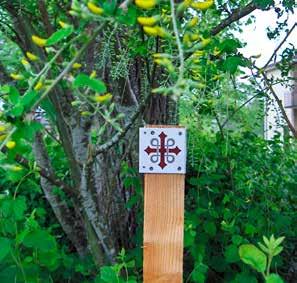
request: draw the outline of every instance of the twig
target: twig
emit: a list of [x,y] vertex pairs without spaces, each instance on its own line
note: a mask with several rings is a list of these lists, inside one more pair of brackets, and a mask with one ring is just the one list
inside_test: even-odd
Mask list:
[[184,55],[182,45],[180,40],[179,31],[178,31],[176,18],[175,11],[175,7],[174,0],[170,0],[171,12],[171,16],[173,27],[174,32],[177,46],[178,47],[179,59],[180,66],[179,67],[179,73],[178,82],[181,82],[182,78],[183,80],[184,70]]
[[[225,19],[219,24],[210,31],[210,35],[213,36],[217,35],[218,34],[227,27],[233,23],[237,21],[251,13],[258,8],[255,4],[255,3],[252,2],[242,8],[235,9],[230,16]],[[189,52],[186,57],[186,60],[190,58],[193,53],[194,52]],[[195,48],[193,48],[191,49],[195,50]]]
[[[55,185],[64,189],[66,193],[67,193],[71,196],[77,195],[76,194],[76,192],[74,188],[70,186],[66,183],[59,179],[54,175],[49,173],[48,170],[45,169],[38,166],[37,165],[37,170],[41,176],[48,180],[51,184]],[[25,158],[19,154],[15,156],[14,160],[28,170],[31,170],[30,162]],[[7,148],[3,148],[1,151],[3,154],[7,153]]]
[[288,32],[284,38],[280,43],[277,48],[276,48],[271,56],[263,67],[262,69],[266,69],[270,63],[270,62],[277,54],[277,53],[282,46],[286,41],[297,25],[297,24],[296,22]]
[[105,25],[105,23],[101,24],[97,29],[94,30],[93,34],[87,41],[83,46],[76,54],[73,59],[69,62],[65,68],[56,78],[48,88],[42,93],[40,97],[34,104],[31,109],[31,110],[36,108],[40,103],[43,99],[45,99],[50,92],[63,78],[72,68],[73,64],[78,60],[83,53],[88,47],[90,43],[94,40]]
[[258,93],[256,94],[240,105],[238,108],[233,111],[231,115],[227,117],[225,121],[223,122],[221,126],[222,126],[223,129],[228,123],[233,116],[238,112],[246,105],[255,98],[261,94]]
[[139,105],[139,106],[131,118],[129,122],[125,125],[124,129],[113,136],[114,137],[104,144],[103,144],[95,151],[93,155],[89,160],[91,163],[96,156],[105,152],[119,142],[119,140],[123,138],[134,123],[138,117],[139,115],[144,109],[151,96],[149,93],[144,99]]
[[210,34],[213,36],[217,35],[219,33],[228,26],[233,23],[239,20],[252,12],[257,9],[257,7],[255,3],[253,1],[246,6],[242,8],[235,9],[230,16],[222,21],[221,23],[211,30]]
[[265,83],[276,101],[281,112],[290,130],[296,139],[297,137],[297,131],[294,126],[291,122],[287,115],[282,103],[282,102],[279,98],[272,86],[269,82],[269,80],[264,72],[262,72],[262,76],[264,80]]

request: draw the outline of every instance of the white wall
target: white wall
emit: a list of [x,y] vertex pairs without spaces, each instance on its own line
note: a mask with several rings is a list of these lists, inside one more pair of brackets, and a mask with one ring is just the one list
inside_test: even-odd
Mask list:
[[[272,139],[277,132],[279,132],[283,138],[284,132],[283,125],[287,125],[283,118],[282,114],[279,109],[278,105],[274,98],[270,94],[270,99],[267,99],[265,107],[266,113],[264,128],[264,134],[266,139]],[[285,96],[290,94],[293,90],[291,88],[284,86],[280,84],[273,85],[273,87],[278,97],[282,102],[284,107]],[[292,124],[296,127],[297,125],[297,110],[290,108],[285,108],[286,113],[288,117]],[[268,77],[280,78],[281,74],[279,70],[273,67],[268,72]]]

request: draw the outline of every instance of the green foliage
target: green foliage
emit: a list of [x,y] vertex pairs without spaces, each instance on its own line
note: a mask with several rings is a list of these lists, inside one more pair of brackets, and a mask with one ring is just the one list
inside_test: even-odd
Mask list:
[[[141,282],[142,258],[143,191],[141,179],[133,167],[136,163],[133,134],[141,121],[168,122],[167,116],[176,116],[189,130],[185,226],[185,282],[207,282],[257,283],[260,276],[255,271],[262,272],[267,283],[283,282],[275,270],[287,272],[288,260],[280,254],[284,248],[289,255],[294,249],[294,240],[287,242],[285,247],[280,246],[284,238],[264,237],[258,248],[252,244],[260,240],[262,235],[277,233],[291,239],[296,239],[296,164],[297,152],[295,142],[289,139],[283,142],[278,135],[271,141],[263,140],[264,99],[270,86],[261,87],[263,80],[259,83],[260,72],[254,68],[253,56],[247,59],[240,52],[244,44],[234,37],[233,30],[240,30],[240,25],[235,22],[223,30],[225,19],[237,18],[249,1],[215,1],[215,5],[203,11],[189,7],[189,1],[160,1],[148,9],[143,9],[134,1],[72,1],[17,1],[1,3],[0,63],[1,120],[1,137],[0,174],[1,195],[0,204],[0,282],[61,282],[130,283]],[[104,258],[91,257],[89,253],[98,252],[91,245],[92,227],[87,227],[88,208],[82,206],[80,191],[81,176],[76,175],[91,162],[92,168],[87,190],[91,200],[96,201],[95,210],[100,217],[104,218],[102,211],[107,210],[107,218],[99,228],[108,230],[104,239],[120,252],[113,266],[106,265]],[[57,203],[82,216],[87,242],[84,258],[79,256],[65,234],[52,210]],[[56,203],[46,194],[46,200],[40,186],[40,170],[32,153],[32,144],[38,131],[42,133],[48,159],[53,168],[54,177],[72,188],[71,193],[56,183],[50,188]],[[276,7],[272,0],[254,0],[254,4],[263,10],[274,8],[279,17],[293,10],[295,4],[290,0],[286,0]],[[293,45],[283,51],[279,67],[284,78],[280,83],[287,83],[296,51]],[[139,16],[159,18],[150,35],[136,22]],[[36,122],[32,114],[39,107],[43,109],[50,126]],[[275,39],[288,24],[279,22],[275,30],[269,30],[269,36]],[[93,155],[100,146],[115,139],[116,143],[101,154]],[[33,32],[42,36],[40,44],[35,45],[30,40]],[[95,235],[93,245],[103,252],[102,241]],[[36,60],[24,60],[27,51],[36,53]],[[254,76],[250,77],[243,73],[246,67],[252,69]],[[238,82],[237,77],[244,74],[250,81]],[[8,141],[16,142],[14,146],[4,148]],[[62,30],[57,24],[61,18],[64,22]],[[27,166],[18,165],[19,160],[26,161]],[[189,25],[195,15],[199,21]],[[93,10],[88,7],[90,3],[97,6]],[[103,176],[98,182],[97,173]]]
[[73,86],[76,88],[83,87],[87,87],[97,92],[98,93],[102,93],[106,92],[106,87],[104,83],[100,80],[96,79],[93,79],[88,76],[84,74],[79,74],[75,79],[73,83]]
[[67,39],[73,32],[73,28],[71,25],[70,27],[64,28],[57,31],[52,34],[46,41],[46,46],[49,46],[54,45],[61,41],[62,40]]
[[247,264],[249,265],[259,272],[263,273],[266,269],[267,264],[267,260],[266,256],[263,252],[253,245],[249,244],[244,244],[246,245],[241,245],[239,248],[239,255],[242,261]]
[[282,237],[275,239],[273,234],[269,239],[263,235],[263,240],[264,244],[258,243],[263,252],[255,246],[251,244],[247,244],[239,246],[239,254],[242,261],[247,264],[262,274],[265,279],[265,282],[276,283],[282,283],[283,281],[279,275],[275,274],[270,274],[270,270],[272,259],[276,256],[284,249],[280,246],[284,239],[284,237]]

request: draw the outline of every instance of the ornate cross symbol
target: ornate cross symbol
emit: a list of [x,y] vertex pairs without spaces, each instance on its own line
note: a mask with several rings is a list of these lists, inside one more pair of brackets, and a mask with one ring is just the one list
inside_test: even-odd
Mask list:
[[166,167],[168,163],[173,163],[175,160],[175,155],[177,156],[181,151],[181,150],[178,146],[172,147],[176,144],[174,139],[168,139],[166,140],[167,135],[163,132],[162,131],[159,135],[159,138],[161,139],[153,138],[150,143],[152,147],[148,146],[144,151],[150,156],[151,162],[155,163],[159,162],[159,164],[158,164],[162,169]]

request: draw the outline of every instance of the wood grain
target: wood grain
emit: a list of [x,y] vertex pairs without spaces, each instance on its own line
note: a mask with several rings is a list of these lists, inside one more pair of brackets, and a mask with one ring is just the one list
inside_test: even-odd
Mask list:
[[[184,191],[185,175],[181,174],[145,174],[144,179],[145,186],[144,209],[144,258],[143,269],[144,283],[155,283],[160,282],[181,283],[183,275],[183,242],[184,220]],[[157,126],[160,127],[168,127],[166,126]]]

